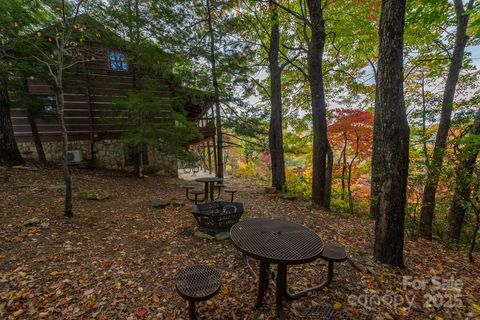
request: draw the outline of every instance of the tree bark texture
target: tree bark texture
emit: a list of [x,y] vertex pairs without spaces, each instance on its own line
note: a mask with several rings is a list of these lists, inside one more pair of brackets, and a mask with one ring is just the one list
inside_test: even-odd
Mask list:
[[310,21],[311,33],[308,54],[308,75],[310,87],[312,103],[313,132],[314,136],[313,141],[313,166],[312,189],[312,198],[314,206],[319,207],[325,207],[326,177],[327,135],[326,106],[323,78],[322,62],[326,36],[321,1],[315,0],[307,0]]
[[[435,204],[435,198],[442,166],[445,149],[451,122],[451,117],[453,106],[455,92],[459,77],[463,61],[465,48],[468,42],[467,30],[469,18],[469,14],[464,14],[464,10],[462,0],[454,0],[455,11],[457,18],[457,26],[455,44],[443,95],[441,115],[434,148],[428,171],[426,184],[424,189],[419,227],[420,235],[430,240],[432,239],[432,228],[434,216]],[[467,5],[471,8],[472,1]]]
[[28,116],[28,120],[31,128],[32,136],[35,146],[36,149],[39,162],[43,164],[46,164],[47,162],[45,154],[41,140],[38,129],[35,117],[29,112]]
[[7,82],[3,74],[0,74],[0,166],[11,165],[17,165],[23,163],[23,159],[19,151],[15,138],[11,119],[10,108],[10,103],[9,99]]
[[221,109],[220,102],[218,81],[217,76],[216,64],[215,47],[215,40],[212,19],[212,9],[211,5],[210,0],[207,0],[207,20],[208,24],[210,40],[210,57],[212,80],[214,91],[215,115],[215,119],[217,138],[217,157],[216,161],[217,165],[217,177],[222,178],[224,177],[223,145],[222,125],[221,120]]
[[68,162],[68,153],[69,149],[68,142],[68,133],[66,127],[64,115],[65,108],[65,104],[63,82],[63,75],[65,59],[65,50],[67,39],[66,34],[62,34],[59,48],[59,58],[56,79],[57,101],[57,111],[60,121],[63,146],[63,166],[65,186],[66,188],[65,199],[64,216],[71,218],[74,214],[73,210],[72,179]]
[[371,204],[377,207],[371,210],[376,213],[374,256],[376,260],[390,265],[403,267],[404,221],[406,202],[406,194],[409,160],[409,129],[405,109],[403,87],[403,38],[406,0],[383,0],[379,34],[379,58],[377,74],[378,82],[374,130],[375,136],[374,151],[378,159],[373,163],[372,174],[378,177],[378,188],[377,201]]
[[[127,9],[129,22],[128,29],[128,33],[130,42],[134,44],[138,44],[140,39],[138,20],[139,19],[138,4],[138,0],[133,1],[127,1]],[[133,162],[134,170],[133,172],[134,176],[139,178],[143,177],[143,158],[142,145],[134,145],[134,153]],[[130,59],[130,66],[132,74],[132,87],[135,92],[137,92],[139,88],[139,82],[140,76],[138,75],[137,64],[137,56],[133,55]]]
[[[62,75],[62,71],[59,71],[58,78],[59,76],[57,91],[58,92],[57,97],[58,109],[61,126],[62,137],[63,147],[63,163],[64,179],[66,188],[65,201],[64,215],[67,217],[73,217],[72,185],[72,180],[69,166],[68,165],[68,133],[66,127],[64,116],[64,96]],[[63,68],[63,62],[60,67]]]
[[[380,166],[381,168],[381,154],[374,151],[377,150],[381,147],[381,142],[380,133],[379,129],[381,125],[380,120],[380,107],[379,92],[378,88],[375,92],[374,124],[373,133],[372,149],[371,166],[371,180],[370,187],[371,185],[370,204],[370,214],[371,218],[376,219],[378,216],[379,203],[380,185],[382,180]],[[377,89],[379,85],[378,76],[378,69],[374,68],[373,62],[371,65],[374,70],[375,78],[375,83]]]
[[346,154],[346,150],[348,141],[347,139],[347,135],[344,131],[343,137],[344,135],[344,144],[341,155],[342,168],[341,179],[341,199],[343,200],[345,199],[346,189],[346,182],[345,184],[346,178],[346,171],[347,165]]
[[282,116],[281,69],[279,65],[279,55],[280,37],[277,6],[271,2],[272,14],[272,22],[270,38],[269,59],[270,81],[271,85],[270,87],[271,113],[269,133],[269,146],[271,158],[272,186],[279,191],[286,191],[285,163],[284,158]]
[[[135,145],[134,148],[134,158],[133,156],[134,173],[133,171],[134,176],[139,178],[143,177],[143,157],[142,146],[141,144],[139,145]],[[139,85],[137,80],[138,74],[137,75],[136,61],[132,60],[130,66],[131,64],[132,76],[132,86],[134,91],[137,92],[138,90]]]
[[333,164],[334,158],[333,151],[329,142],[328,140],[327,143],[327,160],[326,177],[326,181],[325,202],[325,209],[330,209],[331,194],[332,188],[333,168]]
[[[477,157],[480,150],[475,146],[473,151],[469,149],[467,154],[461,154],[461,158],[456,170],[456,184],[452,204],[449,211],[447,230],[445,237],[445,241],[459,241],[466,211],[466,204],[470,201],[472,177],[476,162]],[[475,116],[474,124],[470,130],[470,134],[475,135],[480,135],[480,110],[478,110]]]
[[[33,139],[37,153],[37,156],[40,163],[45,164],[47,163],[46,157],[40,137],[36,120],[36,115],[38,114],[38,110],[35,109],[40,107],[38,106],[26,105],[27,112],[27,116],[31,130]],[[25,75],[22,78],[24,92],[23,94],[29,95],[28,81]]]
[[348,165],[348,171],[347,186],[348,196],[349,206],[349,210],[350,214],[354,214],[353,196],[351,188],[352,170],[354,161],[355,161],[359,154],[359,148],[360,136],[356,135],[356,149],[354,156],[351,160]]

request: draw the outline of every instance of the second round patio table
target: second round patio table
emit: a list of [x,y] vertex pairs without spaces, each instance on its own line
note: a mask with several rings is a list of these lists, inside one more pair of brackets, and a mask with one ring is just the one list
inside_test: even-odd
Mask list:
[[287,290],[287,266],[291,265],[307,263],[315,260],[320,257],[324,248],[323,242],[315,232],[299,224],[282,219],[262,218],[256,218],[243,221],[236,224],[231,228],[230,233],[233,244],[236,248],[247,256],[251,257],[260,261],[259,283],[259,287],[257,299],[257,307],[262,306],[264,294],[269,285],[269,275],[270,263],[278,264],[278,268],[276,280],[276,304],[277,314],[280,319],[284,319],[282,304],[284,298],[292,299]]
[[205,185],[204,190],[205,194],[204,199],[205,202],[212,201],[214,201],[214,186],[216,182],[223,182],[224,178],[212,177],[205,177],[203,178],[198,178],[194,180],[197,182],[204,183]]

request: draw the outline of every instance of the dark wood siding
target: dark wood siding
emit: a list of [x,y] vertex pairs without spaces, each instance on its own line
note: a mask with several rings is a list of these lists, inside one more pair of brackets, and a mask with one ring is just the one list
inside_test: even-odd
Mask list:
[[[108,55],[109,49],[97,43],[90,43],[89,46],[95,58],[87,62],[77,64],[73,70],[65,74],[65,119],[70,140],[107,139],[116,139],[125,131],[126,127],[119,126],[115,120],[119,118],[119,112],[112,105],[114,100],[125,96],[133,90],[133,84],[134,80],[130,71],[112,71],[109,66]],[[16,139],[20,142],[31,141],[31,129],[27,117],[27,113],[24,108],[12,107],[11,114]],[[47,120],[38,119],[38,130],[43,141],[60,140],[60,128],[58,120],[52,117]],[[31,94],[41,96],[54,96],[55,92],[51,86],[39,80],[28,80],[28,87]],[[202,116],[206,106],[188,105],[186,109],[189,118],[194,121]],[[164,79],[155,79],[158,83],[157,94],[162,97],[170,97],[171,93],[168,85]],[[201,133],[209,134],[210,130]]]

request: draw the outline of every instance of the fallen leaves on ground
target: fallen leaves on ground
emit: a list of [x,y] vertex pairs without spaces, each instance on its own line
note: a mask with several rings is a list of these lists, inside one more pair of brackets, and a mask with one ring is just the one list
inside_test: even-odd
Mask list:
[[[192,263],[204,263],[218,268],[222,272],[223,285],[219,294],[207,301],[198,303],[198,312],[207,319],[275,319],[275,285],[271,284],[266,295],[265,306],[255,309],[257,285],[245,269],[240,254],[229,241],[220,242],[200,239],[193,236],[195,221],[190,212],[191,206],[170,206],[162,210],[150,208],[151,198],[171,199],[184,197],[183,180],[155,177],[138,179],[121,172],[102,170],[74,170],[74,184],[77,189],[103,189],[112,196],[102,201],[74,199],[75,217],[69,220],[62,216],[63,196],[48,186],[62,185],[62,173],[60,168],[47,168],[36,171],[11,170],[9,182],[0,186],[0,319],[186,319],[188,315],[187,304],[175,291],[175,274],[181,268]],[[480,314],[480,271],[478,265],[470,263],[464,253],[448,249],[437,243],[407,237],[405,245],[406,269],[391,268],[372,262],[374,222],[364,217],[343,215],[311,209],[306,202],[280,199],[276,194],[263,194],[263,188],[250,181],[228,178],[225,184],[239,188],[238,198],[245,203],[246,211],[242,219],[261,216],[282,217],[306,225],[317,232],[324,241],[342,244],[357,264],[374,273],[359,272],[346,263],[336,265],[333,286],[284,305],[288,319],[296,319],[311,305],[328,304],[337,309],[346,310],[356,319],[458,319],[473,318]],[[429,283],[420,289],[403,280],[429,280],[434,276],[461,280],[460,305],[450,308],[439,305],[424,306],[428,298],[439,292]],[[294,292],[322,282],[326,273],[326,263],[320,260],[314,263],[289,267],[289,288]],[[396,306],[381,300],[367,301],[373,297],[385,299],[390,295],[412,300],[410,305],[405,301]],[[25,222],[33,218],[39,219],[26,226]]]

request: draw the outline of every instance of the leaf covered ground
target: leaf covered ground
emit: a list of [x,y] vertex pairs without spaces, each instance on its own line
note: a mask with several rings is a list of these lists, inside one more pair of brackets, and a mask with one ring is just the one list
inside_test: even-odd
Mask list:
[[[186,304],[175,292],[175,273],[183,266],[194,263],[206,263],[221,270],[224,283],[221,292],[209,301],[198,304],[199,313],[206,319],[275,319],[274,285],[270,285],[264,308],[255,309],[256,283],[245,270],[239,253],[228,240],[221,242],[196,238],[192,233],[196,222],[190,213],[191,205],[155,209],[150,206],[151,198],[184,198],[183,180],[155,177],[137,179],[123,172],[79,169],[74,171],[74,184],[77,190],[100,189],[109,193],[111,197],[102,201],[74,199],[75,217],[69,220],[62,216],[63,196],[61,191],[62,175],[59,168],[47,168],[37,171],[9,170],[9,182],[0,184],[0,319],[187,319]],[[243,218],[267,216],[282,217],[307,226],[316,231],[324,241],[340,243],[345,247],[357,268],[346,262],[337,266],[332,289],[314,293],[284,306],[288,319],[297,319],[307,307],[318,304],[328,304],[347,311],[356,319],[473,319],[480,315],[480,267],[470,263],[464,253],[448,249],[437,243],[407,237],[405,251],[406,269],[387,268],[372,261],[374,222],[364,217],[348,216],[311,209],[307,202],[282,199],[276,195],[264,193],[262,187],[245,180],[227,179],[225,184],[239,188],[239,199],[245,203],[246,211]],[[292,291],[320,283],[325,275],[325,262],[319,261],[306,265],[289,268],[289,284]]]

